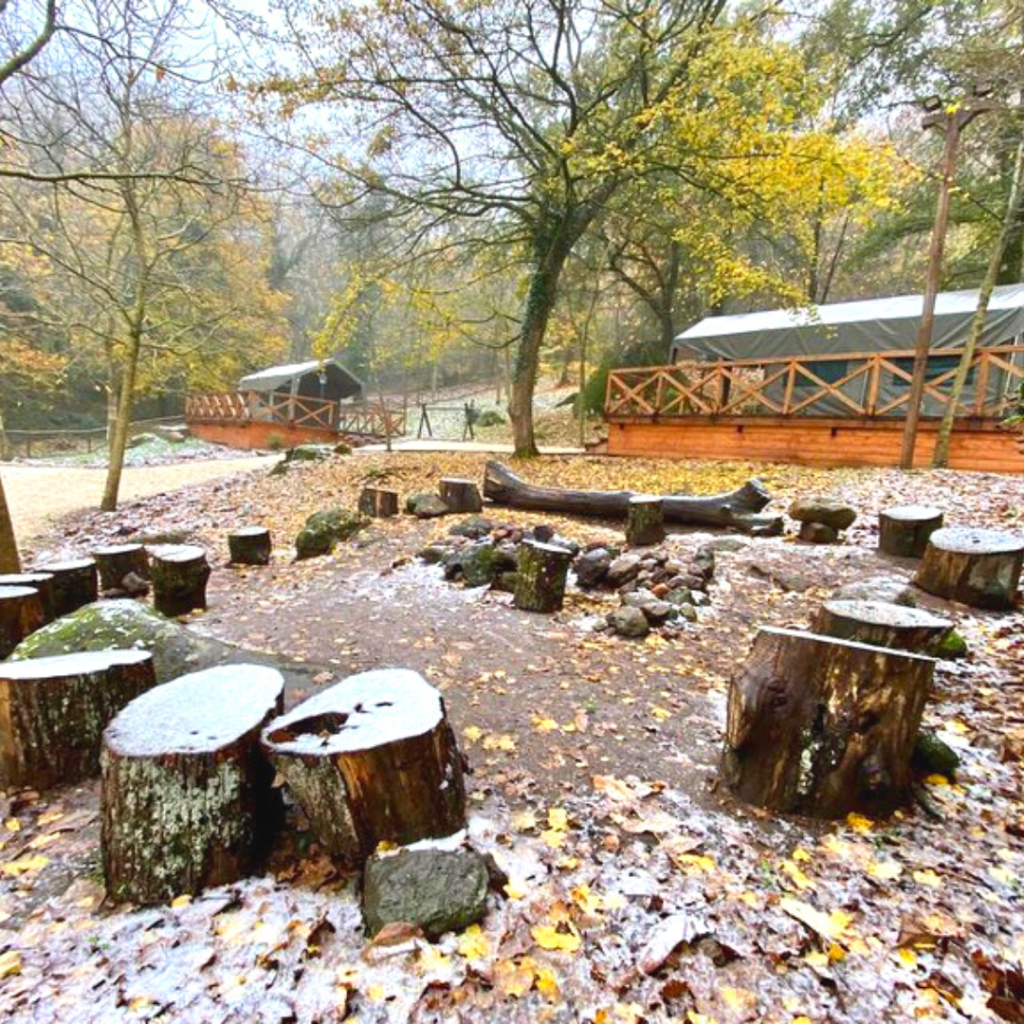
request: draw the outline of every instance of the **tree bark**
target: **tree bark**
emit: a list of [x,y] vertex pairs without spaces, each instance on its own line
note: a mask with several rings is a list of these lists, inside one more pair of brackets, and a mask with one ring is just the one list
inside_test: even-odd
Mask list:
[[0,572],[7,573],[20,573],[21,565],[16,538],[3,484],[2,475],[0,475]]
[[439,483],[439,494],[441,499],[453,513],[479,513],[482,509],[482,500],[476,484],[469,480],[453,478],[442,478]]
[[7,657],[27,635],[44,626],[45,614],[39,592],[36,588],[28,586],[0,586],[0,659]]
[[149,558],[144,546],[140,544],[108,545],[92,551],[99,575],[101,590],[109,590],[120,589],[123,580],[129,573],[133,573],[143,579],[149,579]]
[[662,498],[648,495],[632,495],[627,506],[626,542],[629,547],[642,547],[660,544],[665,540],[666,534],[664,526],[664,510]]
[[954,626],[952,622],[919,609],[901,606],[881,601],[833,600],[824,603],[814,619],[813,632],[874,646],[925,654],[929,654]]
[[270,530],[264,527],[252,526],[240,528],[228,535],[229,557],[231,564],[258,565],[266,565],[270,563],[272,552],[272,544]]
[[899,557],[921,558],[926,550],[930,536],[943,525],[944,512],[939,508],[907,505],[885,509],[879,512],[879,551]]
[[206,608],[206,585],[211,572],[204,550],[198,546],[182,545],[178,546],[155,548],[151,553],[151,565],[150,569],[155,609],[165,616],[172,617],[185,614],[193,610]]
[[53,613],[55,618],[70,614],[82,606],[96,601],[98,596],[98,582],[97,567],[94,559],[88,558],[63,562],[45,563],[37,567],[39,571],[52,576]]
[[545,613],[552,613],[562,608],[568,571],[573,556],[567,549],[534,541],[524,541],[519,548],[517,573],[514,594],[514,604],[517,609]]
[[1009,611],[1014,606],[1024,560],[1024,537],[989,529],[962,527],[947,527],[934,532],[913,581],[915,585],[932,594],[980,608]]

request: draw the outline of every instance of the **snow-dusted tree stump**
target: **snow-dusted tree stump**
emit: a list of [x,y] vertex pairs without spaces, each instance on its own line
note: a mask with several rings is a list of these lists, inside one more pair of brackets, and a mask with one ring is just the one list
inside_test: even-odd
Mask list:
[[169,617],[185,614],[194,609],[206,609],[206,585],[211,572],[204,550],[198,546],[183,545],[158,547],[152,550],[150,574],[153,587],[154,608],[162,614]]
[[6,658],[24,638],[45,624],[45,614],[39,591],[35,587],[25,586],[0,586],[0,658]]
[[451,512],[458,513],[479,513],[482,509],[482,499],[478,488],[474,482],[469,480],[456,478],[442,478],[439,483],[439,495],[441,499],[448,507]]
[[100,547],[92,552],[98,570],[101,590],[122,590],[122,582],[130,573],[144,580],[149,579],[149,557],[144,546],[140,544],[125,544]]
[[821,606],[814,621],[813,632],[875,646],[928,654],[953,628],[952,622],[923,610],[880,601],[856,600],[829,600]]
[[271,559],[272,547],[271,535],[268,528],[258,526],[240,527],[228,535],[229,560],[232,564],[255,565],[268,565]]
[[639,547],[650,546],[662,543],[666,536],[664,524],[664,504],[662,498],[646,495],[634,495],[629,499],[625,534],[627,544],[631,547]]
[[45,563],[36,567],[36,571],[47,573],[53,577],[52,588],[54,617],[60,617],[71,613],[79,608],[96,601],[98,596],[98,576],[95,560],[90,558]]
[[98,774],[101,739],[104,728],[123,706],[156,684],[151,653],[137,650],[104,650],[8,662],[0,664],[0,782],[7,786],[31,786],[38,789],[77,781]]
[[905,505],[885,509],[879,512],[879,534],[878,547],[882,552],[899,557],[922,558],[931,535],[943,525],[944,510],[927,506]]
[[364,487],[360,494],[358,501],[358,511],[364,515],[376,518],[388,518],[396,516],[399,511],[399,495],[397,491],[372,487]]
[[53,578],[51,574],[39,571],[0,575],[0,587],[29,587],[37,590],[43,610],[44,624],[50,622],[55,618],[53,584]]
[[448,836],[465,826],[465,799],[461,758],[439,693],[414,672],[397,668],[354,675],[314,696],[270,724],[263,733],[263,747],[308,818],[312,829],[328,853],[351,865],[361,864],[382,841],[405,844],[427,838]]
[[990,529],[953,527],[936,530],[931,536],[922,561],[913,581],[921,589],[938,596],[980,608],[1002,610],[1013,608],[1019,585],[1024,557],[1024,537]]
[[731,681],[722,772],[727,785],[743,800],[769,809],[835,819],[855,810],[880,816],[906,803],[912,782],[910,762],[935,662],[919,655],[785,629],[764,628],[759,631],[746,664]]
[[267,666],[240,664],[212,668],[181,677],[153,689],[126,706],[109,725],[102,740],[102,856],[108,894],[113,900],[153,903],[232,881],[251,872],[267,849],[280,817],[279,793],[272,789],[273,771],[259,751],[259,732],[282,708],[283,676]]
[[514,606],[522,610],[550,613],[560,610],[563,604],[568,570],[573,556],[566,548],[534,541],[525,541],[519,546],[516,584],[514,592]]

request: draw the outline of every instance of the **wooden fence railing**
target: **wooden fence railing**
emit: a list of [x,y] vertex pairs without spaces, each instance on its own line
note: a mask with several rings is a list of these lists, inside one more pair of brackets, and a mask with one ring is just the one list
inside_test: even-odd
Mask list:
[[[794,416],[897,417],[905,414],[912,374],[913,351],[874,352],[724,361],[613,370],[609,373],[604,414],[610,420],[686,418],[692,416]],[[977,350],[972,360],[968,383],[956,412],[958,416],[998,419],[1006,415],[1019,400],[1024,374],[1024,345],[1005,344]],[[931,352],[924,395],[929,415],[940,415],[949,400],[949,391],[963,350],[949,349]]]

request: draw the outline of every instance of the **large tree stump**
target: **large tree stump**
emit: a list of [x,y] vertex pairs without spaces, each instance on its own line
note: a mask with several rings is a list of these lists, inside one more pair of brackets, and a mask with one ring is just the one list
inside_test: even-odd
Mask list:
[[128,574],[133,574],[143,580],[149,579],[149,558],[145,547],[140,544],[123,544],[95,548],[92,553],[99,574],[100,586],[103,591],[123,589],[122,582]]
[[206,609],[206,585],[211,572],[204,550],[198,546],[182,545],[156,547],[151,552],[151,577],[155,610],[169,617],[185,614],[195,609]]
[[45,614],[39,591],[35,587],[25,586],[0,586],[0,658],[6,658],[24,638],[45,624]]
[[920,609],[901,606],[881,601],[853,600],[831,600],[824,603],[818,611],[813,627],[814,632],[879,647],[930,654],[953,627],[953,622]]
[[664,506],[661,498],[648,495],[634,495],[629,499],[625,534],[628,547],[642,547],[660,544],[665,540],[666,534],[664,524]]
[[271,788],[274,773],[259,751],[259,732],[282,708],[283,676],[267,666],[243,664],[215,667],[181,677],[153,689],[126,706],[109,725],[102,740],[102,854],[108,894],[113,900],[153,903],[232,881],[251,872],[267,849],[280,817],[279,793]]
[[29,786],[38,789],[77,781],[98,774],[101,739],[104,728],[122,707],[156,683],[151,653],[137,650],[103,650],[3,663],[0,667],[0,781],[7,786]]
[[748,661],[731,681],[722,769],[724,780],[742,800],[774,810],[836,819],[854,810],[881,816],[906,803],[911,789],[911,757],[935,662],[923,656],[793,630],[764,628],[757,634]]
[[931,536],[922,561],[913,581],[921,589],[938,596],[980,608],[1000,610],[1012,609],[1019,585],[1024,555],[1024,537],[989,529],[954,527],[937,530]]
[[52,588],[54,617],[61,617],[97,600],[98,594],[98,580],[97,567],[94,559],[87,558],[57,562],[44,563],[36,567],[35,571],[47,573],[53,577]]
[[879,535],[878,546],[880,551],[897,557],[922,558],[930,536],[943,525],[944,510],[926,506],[906,505],[888,508],[879,512]]
[[519,546],[517,573],[514,594],[514,607],[523,610],[550,613],[560,610],[563,603],[568,570],[573,558],[572,553],[564,548],[535,541],[526,540]]
[[272,543],[269,529],[261,526],[249,526],[240,528],[228,535],[229,560],[231,564],[255,565],[266,565],[270,563],[272,552]]
[[351,865],[361,864],[382,841],[405,844],[427,838],[447,836],[465,827],[465,799],[461,758],[439,693],[414,672],[397,668],[354,675],[313,697],[269,725],[263,733],[263,745],[327,852]]
[[48,623],[56,617],[55,610],[52,574],[40,571],[0,575],[0,587],[29,587],[37,590],[43,610],[44,624]]
[[396,516],[399,511],[399,495],[396,491],[372,487],[364,487],[360,494],[357,505],[360,513],[375,518],[388,518]]
[[452,513],[479,513],[483,507],[481,495],[475,483],[469,480],[456,478],[442,478],[439,482],[439,495],[441,499]]

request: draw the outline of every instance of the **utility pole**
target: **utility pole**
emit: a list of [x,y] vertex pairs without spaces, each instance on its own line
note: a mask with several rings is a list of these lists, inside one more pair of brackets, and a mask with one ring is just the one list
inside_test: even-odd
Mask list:
[[[952,184],[961,134],[974,118],[992,107],[986,102],[973,102],[946,109],[937,98],[926,103],[926,116],[921,123],[924,128],[938,128],[945,132],[945,145],[935,220],[931,238],[922,313],[916,339],[913,365],[901,454],[900,466],[904,469],[912,468],[920,414],[920,407],[926,381],[927,365],[933,330],[935,306],[941,274]],[[984,96],[977,88],[974,95]]]

